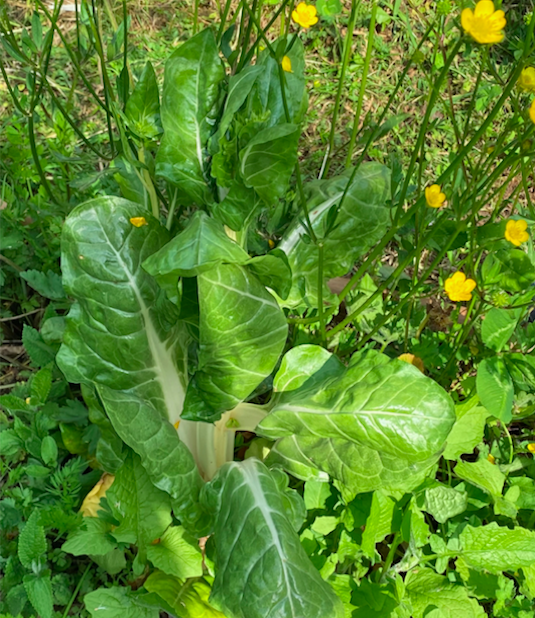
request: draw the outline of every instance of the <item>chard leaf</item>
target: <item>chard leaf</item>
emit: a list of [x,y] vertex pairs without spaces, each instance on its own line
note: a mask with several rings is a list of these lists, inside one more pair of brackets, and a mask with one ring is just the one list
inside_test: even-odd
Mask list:
[[246,186],[254,189],[267,205],[274,205],[278,199],[282,197],[286,191],[297,160],[297,146],[300,134],[299,126],[292,124],[282,124],[277,126],[264,129],[254,136],[240,153],[240,174]]
[[193,277],[212,269],[222,263],[234,263],[241,264],[249,260],[249,255],[237,244],[228,237],[224,231],[222,225],[202,211],[197,211],[191,218],[186,229],[175,237],[168,243],[148,258],[143,264],[143,268],[150,274],[156,277],[171,275],[179,277]]
[[459,537],[460,549],[456,553],[461,555],[465,563],[471,568],[482,569],[495,574],[505,571],[514,571],[518,568],[532,566],[535,562],[535,532],[521,527],[510,529],[504,526],[499,526],[496,522],[484,526],[474,527],[469,525],[464,528]]
[[162,141],[156,160],[156,172],[178,188],[178,198],[181,204],[206,204],[212,201],[211,194],[205,179],[205,150],[217,115],[221,84],[224,78],[224,69],[220,59],[214,34],[210,29],[206,29],[182,44],[166,61],[161,110],[161,117],[164,130]]
[[[193,523],[199,514],[194,507],[202,481],[190,452],[180,440],[172,424],[179,419],[185,395],[187,338],[182,325],[170,325],[169,319],[176,315],[176,308],[167,300],[154,279],[141,269],[141,262],[168,241],[167,231],[146,212],[140,212],[140,206],[119,198],[108,197],[92,200],[74,209],[65,222],[62,239],[62,263],[65,289],[76,301],[67,318],[63,344],[56,360],[69,381],[95,386],[101,398],[114,428],[122,439],[138,454],[153,483],[173,497],[175,507],[185,522]],[[136,228],[128,220],[140,214],[146,217],[148,225]]]
[[128,119],[129,126],[134,133],[143,139],[154,139],[163,132],[160,116],[160,106],[158,85],[156,75],[153,67],[151,63],[147,62],[135,87],[126,104],[125,113]]
[[[287,389],[277,395],[272,411],[257,427],[259,434],[271,439],[281,438],[272,449],[268,462],[281,464],[291,473],[305,480],[324,480],[323,472],[342,482],[348,495],[383,488],[409,490],[418,485],[437,460],[454,420],[453,403],[440,386],[410,365],[375,352],[355,355],[347,368],[336,359],[321,351],[314,357],[311,345],[302,350],[298,347],[287,354],[275,379],[275,386]],[[302,357],[302,371],[297,367]],[[307,368],[307,355],[311,362]]]
[[[230,410],[250,395],[259,384],[273,371],[285,344],[288,328],[285,317],[275,300],[253,274],[249,273],[247,269],[237,265],[223,264],[198,276],[198,286],[200,313],[199,333],[198,370],[188,388],[183,417],[189,420],[216,420],[223,411]],[[207,406],[207,412],[199,411],[200,397]]]
[[328,584],[324,582],[306,555],[286,514],[279,487],[269,470],[258,460],[248,458],[245,462],[225,464],[203,495],[218,504],[214,536],[216,551],[216,574],[211,597],[213,604],[230,618],[340,618],[344,615],[343,606]]
[[236,232],[246,228],[256,215],[262,203],[261,199],[252,188],[245,187],[241,181],[236,180],[232,182],[228,192],[220,203],[214,203],[211,207],[211,211],[216,218]]
[[[351,270],[356,260],[375,244],[384,235],[389,219],[389,210],[387,203],[390,196],[390,172],[386,167],[377,163],[364,163],[358,170],[348,190],[337,218],[335,227],[324,241],[324,274],[325,280],[344,275]],[[302,216],[299,216],[284,235],[278,247],[287,254],[293,275],[293,287],[286,304],[291,307],[304,304],[313,307],[317,307],[318,251],[313,243],[308,244],[302,239],[306,232],[302,222]],[[309,212],[313,228],[320,238],[324,235],[324,224],[332,207],[340,202],[349,179],[350,170],[345,174],[331,179],[311,182],[305,188]],[[326,286],[324,298],[328,299],[330,294]]]
[[440,386],[411,365],[387,357],[374,351],[354,356],[347,368],[340,363],[335,375],[323,368],[295,390],[283,392],[271,412],[258,426],[262,434],[271,439],[290,436],[340,439],[413,462],[423,462],[439,453],[455,419],[452,401]]

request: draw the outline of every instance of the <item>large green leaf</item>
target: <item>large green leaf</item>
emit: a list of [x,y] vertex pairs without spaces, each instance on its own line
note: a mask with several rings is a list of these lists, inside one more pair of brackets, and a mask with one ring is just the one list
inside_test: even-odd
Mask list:
[[117,543],[111,534],[112,524],[97,517],[84,517],[80,526],[76,529],[70,532],[68,540],[62,545],[62,551],[72,554],[76,556],[85,555],[102,556],[107,554],[112,551],[117,547]]
[[232,263],[243,264],[249,260],[249,255],[237,244],[226,235],[222,225],[202,211],[197,211],[190,219],[185,230],[176,236],[158,251],[151,255],[143,264],[143,268],[150,274],[156,277],[172,275],[179,277],[193,277],[212,269],[222,263]]
[[193,420],[201,420],[204,413],[198,409],[199,401],[195,393],[201,397],[216,419],[224,410],[230,410],[243,400],[273,371],[285,344],[288,328],[285,317],[275,300],[254,275],[240,265],[222,264],[217,267],[198,276],[198,289],[200,310],[198,368],[193,380],[188,387],[188,394],[185,404],[184,417]]
[[[273,409],[257,428],[260,434],[272,439],[281,438],[273,448],[270,460],[280,462],[291,472],[304,479],[323,478],[321,472],[327,473],[342,482],[350,492],[356,493],[382,488],[396,489],[396,485],[405,489],[416,487],[437,459],[454,420],[453,403],[441,387],[410,365],[375,352],[355,355],[347,368],[334,357],[320,351],[314,359],[312,345],[301,351],[299,347],[286,355],[275,379],[276,388],[287,388],[276,396]],[[295,362],[303,358],[301,376]],[[309,368],[306,362],[307,355],[311,358]]]
[[147,547],[161,536],[170,525],[172,521],[170,500],[168,494],[160,490],[153,485],[138,456],[130,451],[121,469],[117,472],[113,483],[107,492],[107,497],[120,524],[112,533],[114,538],[119,542],[136,544],[138,548],[137,560],[145,562]]
[[297,148],[300,132],[298,126],[293,124],[284,124],[264,129],[254,136],[240,153],[240,173],[244,183],[248,187],[252,187],[268,205],[274,205],[279,198],[283,197],[288,188],[289,181],[297,160]]
[[486,315],[482,325],[481,333],[484,344],[499,353],[509,340],[515,329],[520,316],[517,311],[508,310],[497,308],[492,308]]
[[212,202],[211,194],[206,181],[207,174],[205,168],[206,148],[218,110],[221,84],[224,78],[224,70],[220,59],[214,34],[211,30],[206,29],[184,43],[171,55],[166,64],[161,110],[161,114],[164,133],[156,161],[156,172],[178,187],[178,200],[184,204],[203,204]]
[[[336,222],[336,227],[330,233],[324,243],[324,274],[325,280],[345,274],[350,271],[356,260],[378,241],[385,233],[389,218],[389,209],[386,204],[390,196],[390,173],[387,168],[377,163],[366,163],[361,165],[348,189]],[[279,246],[288,256],[293,275],[293,289],[285,303],[291,306],[303,304],[317,307],[318,251],[316,246],[303,240],[305,233],[301,213],[282,238]],[[313,227],[320,238],[324,233],[324,222],[331,208],[340,202],[349,180],[350,171],[333,179],[310,182],[305,188],[308,207]],[[328,299],[330,295],[326,287],[324,297]]]
[[510,529],[493,522],[485,526],[474,527],[469,525],[464,528],[459,537],[460,550],[455,553],[460,554],[468,566],[478,569],[484,569],[492,573],[498,573],[504,571],[514,571],[519,568],[533,565],[535,561],[535,532],[525,528],[517,527]]
[[218,504],[214,536],[216,551],[216,573],[211,600],[229,618],[341,618],[344,614],[342,604],[309,561],[286,514],[279,486],[267,468],[259,460],[249,459],[243,462],[227,464],[207,488],[212,502]]
[[163,130],[161,125],[160,112],[160,106],[158,85],[156,75],[151,63],[147,62],[134,89],[127,102],[125,111],[128,121],[129,126],[134,133],[143,139],[155,139]]
[[[167,300],[154,279],[141,268],[141,262],[167,242],[168,234],[158,221],[145,212],[140,213],[140,206],[118,198],[99,198],[77,207],[65,221],[62,239],[62,263],[65,289],[76,301],[68,315],[63,344],[56,360],[69,381],[94,385],[97,389],[112,423],[119,436],[138,454],[153,483],[175,499],[175,506],[187,522],[197,517],[194,507],[201,482],[194,460],[172,425],[179,419],[185,395],[187,338],[183,327],[170,324],[169,320],[176,316],[176,308]],[[136,228],[128,220],[140,214],[146,217],[148,225]]]

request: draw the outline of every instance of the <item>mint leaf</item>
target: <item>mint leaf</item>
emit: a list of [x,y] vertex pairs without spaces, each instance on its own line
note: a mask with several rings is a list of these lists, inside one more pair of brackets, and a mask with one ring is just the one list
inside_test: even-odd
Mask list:
[[30,569],[39,564],[44,555],[46,555],[47,547],[46,539],[43,527],[38,524],[39,518],[39,512],[34,510],[25,525],[19,537],[18,544],[18,552],[19,558],[23,566]]

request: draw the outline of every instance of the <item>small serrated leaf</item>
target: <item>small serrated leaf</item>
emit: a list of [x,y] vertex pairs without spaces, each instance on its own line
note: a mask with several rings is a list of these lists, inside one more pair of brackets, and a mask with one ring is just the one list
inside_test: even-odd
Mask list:
[[22,342],[32,362],[39,367],[43,367],[53,361],[55,357],[55,351],[45,343],[39,332],[34,328],[26,324],[23,326]]
[[21,562],[24,567],[31,569],[33,564],[38,562],[46,552],[47,546],[44,528],[38,524],[39,514],[37,510],[34,510],[27,522],[19,537],[18,544],[18,555]]
[[25,589],[28,595],[29,600],[40,618],[52,618],[53,608],[52,586],[50,576],[50,570],[39,575],[31,574],[25,575],[23,580]]
[[28,270],[20,273],[20,276],[34,289],[42,296],[51,300],[62,300],[66,298],[65,293],[63,289],[61,276],[48,269],[46,273],[36,270]]
[[49,395],[52,383],[52,369],[49,364],[38,371],[33,377],[31,383],[31,392],[32,404],[34,405],[38,403],[45,403]]

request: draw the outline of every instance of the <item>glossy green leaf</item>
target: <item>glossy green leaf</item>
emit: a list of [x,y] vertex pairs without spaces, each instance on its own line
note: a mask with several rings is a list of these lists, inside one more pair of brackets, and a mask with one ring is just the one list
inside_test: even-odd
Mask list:
[[150,274],[157,277],[172,275],[179,277],[191,277],[199,275],[223,263],[236,264],[243,264],[250,259],[248,254],[237,244],[227,236],[221,224],[201,211],[197,211],[190,219],[185,230],[176,236],[158,251],[151,255],[143,264],[143,268]]
[[460,455],[472,453],[473,449],[481,442],[484,434],[484,429],[489,412],[483,407],[478,404],[478,398],[476,397],[469,401],[456,407],[456,414],[457,418],[453,427],[447,439],[447,444],[443,456],[447,459],[452,460],[456,460]]
[[226,410],[230,410],[252,393],[257,386],[273,371],[285,344],[288,328],[285,317],[275,300],[258,280],[245,268],[237,265],[223,264],[198,276],[198,288],[200,309],[198,367],[194,380],[188,387],[188,395],[185,403],[184,418],[199,420],[198,401],[193,398],[193,387],[216,415]]
[[247,266],[266,287],[273,290],[279,297],[283,299],[287,298],[291,288],[292,282],[292,273],[285,253],[278,249],[274,249],[269,253],[251,258],[247,263]]
[[212,204],[210,210],[217,219],[235,231],[240,231],[248,226],[258,213],[262,203],[261,199],[253,189],[245,186],[240,180],[232,182],[228,192],[221,202]]
[[[425,462],[439,453],[454,421],[453,403],[443,389],[412,366],[397,360],[390,361],[385,355],[373,352],[355,355],[347,368],[340,364],[334,377],[329,370],[322,376],[323,368],[298,388],[281,394],[273,410],[259,425],[259,432],[270,439],[294,437],[319,440],[326,439],[341,440],[412,463]],[[307,456],[314,456],[307,450]]]
[[[117,433],[141,457],[142,463],[155,485],[172,495],[175,507],[187,521],[194,521],[198,514],[194,508],[201,481],[194,460],[185,445],[180,441],[172,424],[179,419],[185,394],[187,338],[183,327],[171,325],[170,321],[176,314],[176,308],[167,300],[154,279],[141,268],[141,262],[167,242],[168,234],[157,221],[145,212],[140,213],[140,206],[118,198],[99,198],[75,208],[65,222],[62,240],[62,262],[65,289],[76,301],[68,315],[64,341],[57,358],[58,365],[70,381],[95,386]],[[141,214],[146,217],[148,225],[136,228],[128,220]]]
[[130,451],[123,465],[117,472],[113,483],[106,494],[116,518],[120,521],[120,525],[113,530],[113,537],[119,542],[137,544],[138,550],[138,559],[144,562],[147,548],[152,542],[158,539],[172,523],[170,498],[168,494],[160,490],[153,485],[138,456]]
[[228,618],[300,618],[306,616],[340,618],[344,615],[342,604],[309,561],[289,520],[286,515],[277,484],[267,468],[257,460],[249,459],[240,463],[231,463],[222,468],[208,489],[213,495],[212,500],[218,505],[214,536],[216,551],[216,574],[211,599],[214,605],[223,611]]
[[283,197],[288,188],[290,178],[297,160],[297,146],[300,134],[299,126],[292,124],[283,124],[262,130],[249,141],[247,145],[240,153],[240,173],[244,183],[248,187],[252,187],[268,205],[274,205],[279,198]]
[[209,28],[190,38],[177,49],[166,62],[161,111],[161,116],[164,132],[162,141],[156,160],[156,172],[177,187],[179,202],[183,204],[207,204],[213,201],[206,180],[205,162],[207,145],[218,110],[218,104],[221,84],[224,78],[224,70],[220,59],[214,34]]
[[468,593],[465,587],[450,583],[447,578],[437,574],[430,569],[419,569],[411,572],[406,585],[406,592],[412,607],[411,617],[416,618],[484,618],[487,614],[475,599],[469,598]]
[[495,521],[487,525],[476,527],[469,525],[464,528],[459,537],[460,547],[459,552],[468,566],[478,569],[484,569],[492,573],[498,573],[504,571],[514,571],[519,568],[535,564],[535,532],[525,528],[517,527],[511,529],[504,526],[499,526]]
[[58,450],[57,444],[52,436],[49,435],[44,437],[41,443],[41,457],[46,465],[52,464],[57,460]]
[[274,378],[274,392],[290,391],[298,389],[312,376],[322,370],[322,376],[328,370],[332,373],[333,377],[339,375],[343,367],[342,363],[337,357],[321,346],[305,344],[292,348],[284,355],[279,369]]
[[145,607],[128,588],[114,586],[110,588],[99,588],[89,593],[84,596],[84,603],[92,618],[159,618],[159,609],[155,607]]
[[466,492],[457,490],[453,488],[440,485],[436,487],[429,488],[425,490],[425,503],[424,510],[432,515],[437,522],[444,523],[449,519],[464,512],[468,505],[468,496]]
[[509,340],[515,330],[519,316],[515,315],[515,311],[493,308],[487,314],[483,321],[481,331],[483,343],[497,352],[500,352]]
[[512,410],[514,394],[514,389],[512,380],[504,361],[501,357],[495,356],[482,360],[478,367],[476,383],[477,387],[477,393],[482,404],[488,411],[492,415],[505,423],[509,423],[512,419]]
[[202,554],[196,539],[189,537],[183,528],[178,526],[174,526],[168,528],[160,539],[158,543],[149,546],[147,550],[147,557],[155,566],[167,574],[184,580],[188,578],[197,577],[201,577],[203,573],[202,563],[203,559]]
[[[356,260],[375,244],[385,233],[389,220],[389,209],[386,203],[390,196],[390,171],[385,167],[376,163],[364,163],[359,168],[343,202],[336,221],[336,225],[324,242],[324,272],[325,280],[344,275],[351,270]],[[318,251],[315,245],[304,242],[305,229],[302,222],[303,216],[301,212],[299,216],[289,227],[278,247],[287,254],[293,274],[293,288],[286,302],[289,306],[305,305],[317,307],[317,281]],[[331,179],[311,182],[305,188],[310,216],[314,230],[322,238],[325,221],[331,208],[340,202],[349,180],[349,172]],[[324,298],[329,298],[330,292],[325,288]]]
[[125,111],[128,121],[128,125],[135,135],[143,139],[154,139],[163,132],[160,116],[160,106],[158,86],[156,75],[153,67],[151,63],[147,62],[133,91],[129,97],[126,106]]

